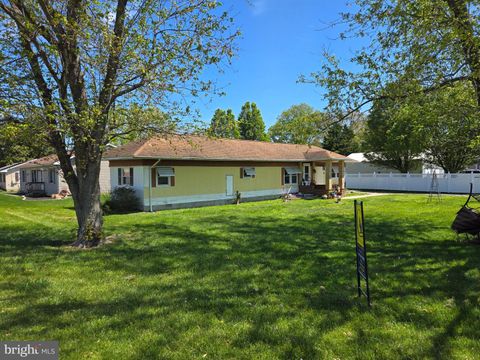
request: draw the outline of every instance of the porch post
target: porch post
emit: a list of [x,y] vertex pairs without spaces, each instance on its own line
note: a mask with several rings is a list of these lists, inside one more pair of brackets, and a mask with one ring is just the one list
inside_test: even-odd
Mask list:
[[332,189],[331,174],[332,168],[332,164],[331,160],[327,160],[325,163],[325,189],[327,193],[328,194]]
[[345,175],[344,177],[345,171],[345,162],[343,161],[339,161],[338,164],[339,172],[339,176],[338,183],[340,190],[341,194],[343,194],[345,190]]

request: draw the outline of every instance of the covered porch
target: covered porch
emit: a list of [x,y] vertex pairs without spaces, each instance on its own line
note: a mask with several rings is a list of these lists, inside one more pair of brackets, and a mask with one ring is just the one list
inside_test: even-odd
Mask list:
[[36,181],[37,182],[29,182],[25,183],[25,195],[33,197],[40,197],[45,196],[47,195],[45,189],[45,183]]
[[325,160],[327,161],[318,162],[302,163],[302,167],[303,175],[301,183],[299,185],[299,192],[304,194],[323,195],[328,194],[333,191],[335,191],[343,195],[345,192],[345,161],[339,161]]

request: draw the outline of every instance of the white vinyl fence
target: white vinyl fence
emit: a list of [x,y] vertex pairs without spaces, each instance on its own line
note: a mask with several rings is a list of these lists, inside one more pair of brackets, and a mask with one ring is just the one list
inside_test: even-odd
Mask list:
[[[353,174],[346,174],[346,186],[348,189],[369,190],[392,191],[421,192],[430,192],[432,187],[432,174],[421,174],[379,173],[361,174],[363,173]],[[459,173],[451,174],[437,174],[438,190],[442,193],[469,193],[470,183],[473,183],[473,190],[476,194],[480,192],[480,174],[474,173]]]

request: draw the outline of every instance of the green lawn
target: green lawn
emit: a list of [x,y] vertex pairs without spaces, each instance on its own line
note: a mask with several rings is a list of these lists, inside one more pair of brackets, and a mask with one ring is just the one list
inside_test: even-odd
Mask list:
[[0,340],[60,340],[61,359],[320,359],[480,359],[480,246],[457,241],[449,226],[464,197],[444,197],[441,202],[426,203],[428,195],[402,195],[364,198],[367,239],[370,249],[372,308],[356,297],[356,286],[352,200],[344,199],[339,205],[330,200],[270,201],[219,207],[107,216],[104,229],[113,242],[96,250],[76,250],[65,246],[73,239],[75,222],[71,201],[23,201],[10,195],[0,194]]

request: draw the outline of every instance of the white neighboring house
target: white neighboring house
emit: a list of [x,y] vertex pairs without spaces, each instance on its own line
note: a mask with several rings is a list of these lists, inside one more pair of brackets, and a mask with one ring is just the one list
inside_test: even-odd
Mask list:
[[18,164],[13,164],[5,166],[0,169],[0,188],[8,192],[18,192],[20,189],[20,175],[19,166],[22,164],[16,163]]
[[[384,173],[401,173],[396,169],[372,163],[365,157],[365,153],[353,153],[347,156],[349,158],[356,161],[346,163],[346,172],[350,174],[356,174],[375,173],[379,174]],[[418,167],[410,173],[414,173],[431,174],[434,170],[438,174],[443,174],[444,170],[441,168],[428,163],[419,158],[418,160]]]
[[[65,180],[58,159],[57,155],[53,154],[37,159],[31,160],[19,165],[20,175],[20,192],[33,195],[48,195],[56,194],[64,190],[69,191],[68,185]],[[106,193],[110,192],[110,171],[108,161],[102,161],[100,173],[100,187],[101,193]],[[70,160],[74,163],[76,157],[72,156]]]

